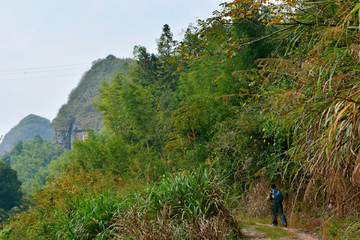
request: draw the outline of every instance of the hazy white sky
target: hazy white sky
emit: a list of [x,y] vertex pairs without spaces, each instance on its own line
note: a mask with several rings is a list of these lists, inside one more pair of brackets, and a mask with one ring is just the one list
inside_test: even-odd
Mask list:
[[58,110],[67,100],[68,95],[72,89],[76,87],[83,73],[90,68],[93,61],[111,54],[117,57],[131,57],[134,45],[141,45],[147,47],[150,52],[156,52],[156,44],[155,39],[160,37],[163,24],[169,24],[175,39],[180,39],[180,32],[197,19],[205,19],[212,16],[212,12],[218,9],[222,0],[0,0],[0,135],[4,135],[23,118],[30,114],[34,114],[47,118],[51,121],[56,115]]

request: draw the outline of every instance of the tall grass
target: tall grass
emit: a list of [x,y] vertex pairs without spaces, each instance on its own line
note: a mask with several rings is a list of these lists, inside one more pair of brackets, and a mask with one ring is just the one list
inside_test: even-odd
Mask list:
[[[38,193],[35,205],[30,210],[11,219],[0,234],[1,239],[237,239],[243,236],[228,204],[228,192],[223,180],[219,179],[212,170],[201,168],[195,170],[176,175],[164,175],[162,179],[151,187],[144,187],[148,184],[121,180],[118,176],[108,175],[99,171],[91,173],[68,174],[54,180]],[[141,186],[140,190],[135,190]]]
[[240,229],[228,206],[227,191],[223,180],[218,179],[212,171],[205,168],[200,169],[173,176],[171,175],[165,175],[161,181],[152,187],[141,193],[133,196],[137,203],[128,212],[118,214],[117,221],[114,226],[114,230],[119,233],[139,239],[229,239],[233,238],[236,239],[242,237]]

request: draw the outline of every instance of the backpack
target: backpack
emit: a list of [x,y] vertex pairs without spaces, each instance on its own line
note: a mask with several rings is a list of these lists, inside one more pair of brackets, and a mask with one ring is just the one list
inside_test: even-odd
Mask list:
[[281,203],[283,200],[283,196],[280,190],[276,189],[274,189],[273,191],[272,189],[273,199],[275,203]]

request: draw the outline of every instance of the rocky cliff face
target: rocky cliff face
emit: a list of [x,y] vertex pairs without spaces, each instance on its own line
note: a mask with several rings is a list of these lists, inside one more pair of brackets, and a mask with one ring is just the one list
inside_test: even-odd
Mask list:
[[101,81],[110,81],[116,72],[125,72],[126,68],[125,65],[132,65],[132,59],[121,59],[117,58],[110,54],[108,57],[93,62],[91,69],[84,74],[77,87],[73,89],[69,96],[68,102],[60,108],[56,118],[51,122],[54,130],[54,134],[52,143],[59,146],[64,149],[71,149],[72,141],[84,139],[86,136],[86,128],[92,128],[98,131],[101,127],[101,113],[95,111],[95,110],[92,106],[92,100],[100,96],[98,89],[101,85]]
[[[71,147],[72,142],[78,140],[83,140],[87,137],[86,129],[80,126],[78,122],[74,118],[74,122],[70,125],[68,129],[55,131],[52,142],[53,145],[59,145],[61,148],[69,150]],[[98,122],[97,126],[93,127],[97,130],[99,130],[100,126],[100,122]]]

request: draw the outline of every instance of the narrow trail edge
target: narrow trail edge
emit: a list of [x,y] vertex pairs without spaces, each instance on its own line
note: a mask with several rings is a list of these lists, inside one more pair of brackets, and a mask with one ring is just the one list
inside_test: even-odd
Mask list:
[[[242,229],[244,234],[247,238],[252,239],[271,240],[271,238],[269,237],[263,232],[255,230],[255,225],[261,226],[274,227],[273,225],[269,224],[265,224],[257,222],[256,221],[254,227],[246,228]],[[285,231],[290,232],[296,235],[297,236],[289,237],[283,237],[278,239],[289,239],[308,240],[318,240],[320,239],[312,234],[304,232],[304,230],[294,228],[282,227],[278,226],[277,228],[279,228]]]

